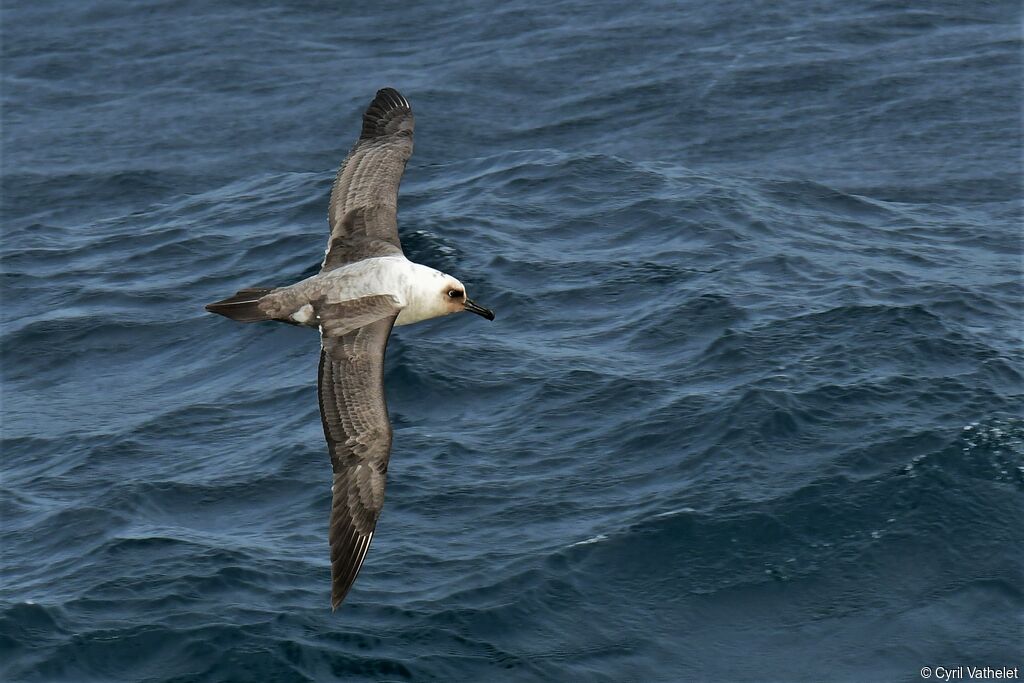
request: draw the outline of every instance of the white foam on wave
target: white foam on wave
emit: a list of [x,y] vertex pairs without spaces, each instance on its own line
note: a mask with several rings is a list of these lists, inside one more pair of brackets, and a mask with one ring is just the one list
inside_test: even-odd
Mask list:
[[570,545],[569,547],[573,547],[590,544],[597,543],[606,540],[607,536],[604,534],[599,534],[595,536],[582,541],[577,542]]
[[654,517],[657,518],[663,518],[677,516],[677,515],[693,513],[697,512],[696,509],[687,506],[672,510],[656,514]]

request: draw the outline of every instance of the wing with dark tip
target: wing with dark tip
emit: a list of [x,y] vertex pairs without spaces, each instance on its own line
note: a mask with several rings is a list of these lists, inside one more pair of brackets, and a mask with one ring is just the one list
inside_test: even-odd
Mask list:
[[392,439],[392,433],[383,390],[383,364],[387,341],[397,314],[388,316],[339,336],[323,335],[318,386],[322,421],[333,469],[332,502],[329,530],[332,572],[332,608],[337,608],[349,591],[365,559],[383,505],[385,480]]
[[[364,114],[360,138],[340,167],[332,190],[329,208],[329,222],[331,233],[323,268],[327,270],[372,255],[388,255],[401,249],[397,227],[397,201],[399,184],[406,164],[413,151],[414,119],[409,102],[395,89],[386,88],[379,91]],[[353,251],[352,257],[346,251]]]

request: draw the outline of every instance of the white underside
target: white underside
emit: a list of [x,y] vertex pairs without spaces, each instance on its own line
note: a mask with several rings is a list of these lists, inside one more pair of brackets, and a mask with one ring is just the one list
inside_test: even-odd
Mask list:
[[308,322],[312,317],[314,313],[312,304],[306,304],[291,315],[292,320],[301,324]]
[[[328,302],[337,302],[375,295],[390,295],[398,301],[400,309],[395,326],[406,325],[454,312],[444,297],[449,282],[454,279],[432,268],[412,262],[402,256],[386,256],[366,259],[311,278],[325,278]],[[295,312],[291,317],[297,322],[307,322],[313,314],[312,307],[307,304]]]

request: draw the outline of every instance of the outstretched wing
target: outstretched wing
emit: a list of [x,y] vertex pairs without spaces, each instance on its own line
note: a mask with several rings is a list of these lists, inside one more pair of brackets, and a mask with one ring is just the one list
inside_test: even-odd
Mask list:
[[332,608],[337,608],[349,591],[365,559],[383,503],[385,479],[392,441],[392,434],[383,389],[383,362],[388,338],[397,313],[336,337],[324,332],[318,384],[322,422],[333,466],[332,505],[329,530],[332,572]]
[[332,190],[329,209],[330,238],[323,266],[324,271],[371,256],[401,254],[397,226],[397,205],[398,189],[405,166],[413,151],[414,119],[409,102],[395,89],[380,89],[364,114],[360,138],[340,167]]

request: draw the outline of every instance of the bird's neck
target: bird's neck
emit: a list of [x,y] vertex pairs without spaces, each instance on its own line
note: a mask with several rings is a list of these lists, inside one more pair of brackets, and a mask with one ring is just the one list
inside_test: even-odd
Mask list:
[[445,315],[451,312],[442,297],[446,276],[441,272],[427,266],[408,261],[405,277],[403,297],[406,305],[400,313],[395,325],[405,325]]

